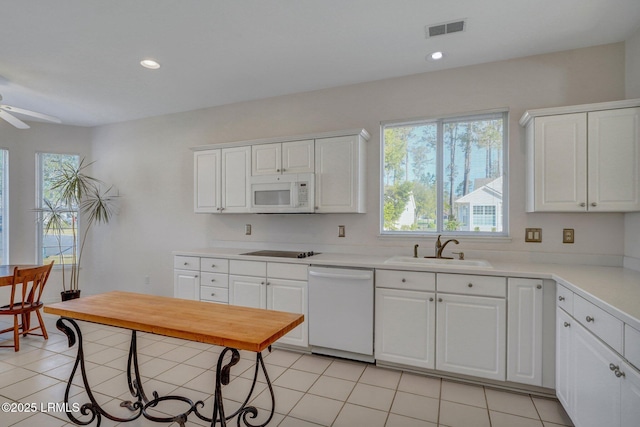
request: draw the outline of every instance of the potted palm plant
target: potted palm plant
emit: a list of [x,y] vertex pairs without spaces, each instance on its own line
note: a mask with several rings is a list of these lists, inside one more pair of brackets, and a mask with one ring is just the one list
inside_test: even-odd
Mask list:
[[[62,301],[80,297],[79,281],[82,257],[87,237],[94,224],[108,224],[115,212],[115,196],[110,194],[112,187],[104,190],[104,184],[98,179],[86,174],[86,170],[93,162],[87,164],[83,158],[78,164],[62,163],[54,172],[50,180],[51,194],[56,195],[54,200],[45,199],[43,207],[38,209],[45,234],[53,236],[58,246],[59,252],[57,258],[62,267],[62,276],[63,290],[61,294]],[[63,250],[62,237],[71,233],[70,255],[64,255]],[[67,259],[71,269],[68,279],[65,270],[66,270]],[[78,212],[83,223],[81,229],[78,228]]]

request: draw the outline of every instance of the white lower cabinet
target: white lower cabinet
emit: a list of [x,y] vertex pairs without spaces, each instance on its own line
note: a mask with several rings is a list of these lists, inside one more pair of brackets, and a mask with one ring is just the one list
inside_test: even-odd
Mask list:
[[[256,308],[260,308],[301,314],[305,315],[305,321],[286,335],[278,340],[278,343],[301,347],[308,347],[308,281],[299,279],[307,279],[307,266],[299,264],[269,263],[254,261],[239,261],[231,260],[229,270],[229,304]],[[237,273],[254,274],[260,274],[255,276],[242,275]]]
[[178,298],[194,300],[199,300],[200,286],[199,271],[187,270],[174,270],[174,297]]
[[543,385],[542,367],[543,349],[542,339],[543,317],[543,281],[538,279],[508,278],[508,306],[507,323],[508,327],[507,346],[507,380],[515,382],[539,386]]
[[393,289],[377,288],[375,302],[375,325],[376,336],[375,345],[375,354],[377,360],[390,362],[431,369],[435,368],[434,358],[435,354],[435,293]]
[[506,336],[506,301],[501,298],[496,298],[462,295],[438,294],[436,344],[436,369],[450,372],[503,381],[505,380]]
[[[572,332],[572,327],[574,320],[562,309],[559,306],[556,311],[556,374],[555,378],[556,392],[556,396],[568,414],[572,412],[573,359]],[[560,300],[565,302],[565,299]]]
[[620,379],[616,377],[610,365],[619,367],[621,362],[620,357],[602,343],[576,321],[572,326],[573,340],[572,358],[573,380],[573,391],[572,419],[577,426],[584,427],[621,426],[621,398]]
[[[556,319],[556,395],[576,427],[638,427],[640,418],[640,373],[633,367],[617,352],[597,336],[598,329],[589,330],[586,326],[592,327],[592,323],[606,322],[600,312],[590,320],[582,320],[582,310],[575,311],[575,307],[560,306],[567,300],[566,290],[562,294],[558,292],[558,305]],[[579,321],[585,321],[584,326]]]

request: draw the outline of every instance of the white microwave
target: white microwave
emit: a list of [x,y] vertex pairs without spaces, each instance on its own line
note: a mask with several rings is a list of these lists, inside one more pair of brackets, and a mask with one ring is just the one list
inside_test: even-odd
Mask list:
[[264,175],[256,176],[252,176],[250,180],[250,188],[251,204],[250,211],[254,213],[313,213],[315,201],[314,194],[314,174],[308,173],[302,174]]

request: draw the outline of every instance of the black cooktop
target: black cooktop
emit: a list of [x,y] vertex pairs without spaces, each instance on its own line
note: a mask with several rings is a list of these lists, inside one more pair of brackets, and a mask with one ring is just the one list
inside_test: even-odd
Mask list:
[[304,258],[319,254],[312,251],[306,252],[286,251],[266,250],[257,251],[240,254],[242,255],[261,256],[275,257],[292,258]]

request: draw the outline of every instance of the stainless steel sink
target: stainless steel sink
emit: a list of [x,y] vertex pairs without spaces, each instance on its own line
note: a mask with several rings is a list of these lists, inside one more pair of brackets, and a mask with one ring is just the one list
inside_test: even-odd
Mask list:
[[386,260],[385,264],[409,265],[428,266],[449,266],[473,268],[489,269],[494,267],[486,260],[472,259],[458,260],[460,259],[430,258],[416,258],[408,256],[395,256]]

